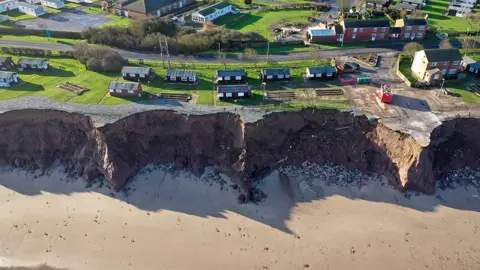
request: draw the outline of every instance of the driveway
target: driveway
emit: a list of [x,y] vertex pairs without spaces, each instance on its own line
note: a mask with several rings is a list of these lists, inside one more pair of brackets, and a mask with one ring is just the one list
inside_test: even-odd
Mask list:
[[39,18],[17,22],[16,25],[19,25],[29,29],[45,29],[61,31],[67,31],[80,32],[90,27],[95,27],[114,20],[103,15],[96,15],[85,12],[79,9],[72,9],[70,10],[61,12],[56,14],[52,14],[47,17],[43,18]]

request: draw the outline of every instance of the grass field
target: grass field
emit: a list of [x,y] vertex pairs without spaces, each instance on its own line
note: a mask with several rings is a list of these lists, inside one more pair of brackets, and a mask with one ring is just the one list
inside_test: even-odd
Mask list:
[[89,7],[85,7],[82,11],[92,14],[97,15],[105,15],[109,18],[111,18],[115,20],[110,22],[109,22],[100,26],[100,27],[111,26],[128,27],[131,25],[132,19],[111,14],[109,14],[102,10],[103,9],[99,6],[93,6]]
[[72,45],[83,40],[78,39],[60,38],[49,38],[45,36],[41,36],[23,35],[0,35],[0,38],[14,40],[20,40],[36,42],[53,42],[67,44],[72,44]]
[[418,81],[412,74],[410,70],[412,65],[412,61],[410,57],[402,57],[399,64],[399,69],[402,74],[413,84],[417,82]]
[[442,12],[446,10],[450,3],[450,0],[432,0],[427,3],[427,7],[421,12],[429,15],[428,19],[429,25],[434,27],[441,31],[446,31],[467,32],[467,28],[473,29],[477,29],[478,27],[474,27],[471,25],[471,21],[464,18],[443,15]]

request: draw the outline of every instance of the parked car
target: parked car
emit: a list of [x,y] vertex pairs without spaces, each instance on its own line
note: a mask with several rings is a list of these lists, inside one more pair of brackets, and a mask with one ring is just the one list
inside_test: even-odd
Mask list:
[[232,9],[231,13],[233,14],[237,14],[241,12],[240,11],[239,9]]
[[442,40],[448,38],[448,34],[446,33],[437,32],[435,36],[439,39]]

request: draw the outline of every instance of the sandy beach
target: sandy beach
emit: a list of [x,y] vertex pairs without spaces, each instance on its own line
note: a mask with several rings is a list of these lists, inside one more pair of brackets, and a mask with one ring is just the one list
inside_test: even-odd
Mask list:
[[162,170],[148,170],[140,173],[128,187],[128,192],[113,193],[109,187],[98,182],[88,187],[82,179],[70,179],[59,169],[45,175],[3,168],[0,172],[0,269],[19,269],[11,266],[35,266],[46,264],[52,267],[66,269],[289,269],[480,269],[480,204],[479,191],[462,187],[445,191],[439,190],[432,196],[412,193],[410,197],[379,183],[367,183],[360,187],[321,186],[321,195],[301,187],[296,180],[288,184],[288,191],[281,182],[277,171],[273,172],[258,186],[269,196],[260,204],[237,204],[238,193],[229,182],[222,184],[201,180],[187,173],[167,174]]

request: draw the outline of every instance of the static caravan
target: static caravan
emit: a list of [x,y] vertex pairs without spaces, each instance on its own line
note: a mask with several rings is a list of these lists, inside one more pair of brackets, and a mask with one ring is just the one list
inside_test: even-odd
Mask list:
[[221,84],[231,84],[246,83],[248,79],[247,73],[243,70],[218,70],[216,73],[216,83]]
[[8,70],[14,67],[15,67],[15,63],[13,62],[12,57],[2,56],[0,56],[0,69],[3,70]]
[[151,68],[141,67],[126,66],[121,69],[122,76],[125,80],[138,81],[152,81],[155,77],[155,73]]
[[0,87],[9,87],[13,84],[18,82],[19,80],[19,76],[17,73],[13,72],[4,71],[0,71]]
[[28,14],[32,16],[38,17],[43,15],[46,13],[42,6],[31,4],[30,3],[20,2],[18,5],[18,11],[22,13]]
[[263,81],[282,81],[289,80],[291,79],[290,70],[288,69],[263,69],[262,72],[262,76],[261,76]]
[[14,10],[18,8],[18,5],[19,1],[17,0],[8,0],[0,2],[0,13],[5,12],[12,10]]
[[41,4],[41,0],[26,0],[27,3],[34,4]]
[[249,86],[247,85],[223,85],[217,87],[218,98],[221,99],[231,99],[250,98],[251,96],[251,90]]
[[169,83],[184,84],[194,84],[198,83],[198,79],[197,74],[195,71],[185,70],[169,70],[168,69],[167,74],[165,77],[165,82]]
[[335,78],[338,72],[335,66],[320,66],[318,67],[310,67],[306,69],[306,77],[309,79],[328,79]]
[[20,58],[17,63],[18,68],[22,70],[26,69],[39,70],[44,70],[48,69],[49,65],[49,64],[48,60],[43,59],[29,58]]
[[109,92],[111,96],[116,96],[135,97],[141,97],[142,95],[142,87],[140,83],[136,82],[122,82],[114,81],[116,82],[111,82],[109,85]]
[[56,9],[60,9],[66,6],[63,0],[41,0],[41,4],[44,6]]

